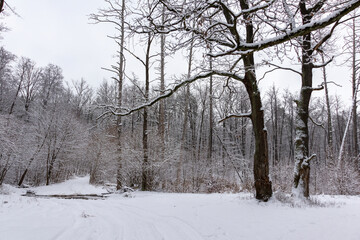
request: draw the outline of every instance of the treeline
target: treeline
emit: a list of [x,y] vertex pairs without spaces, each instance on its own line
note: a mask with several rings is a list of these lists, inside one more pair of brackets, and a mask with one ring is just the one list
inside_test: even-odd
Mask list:
[[[92,183],[116,182],[118,167],[117,117],[108,112],[107,106],[115,106],[117,97],[117,84],[105,81],[94,91],[83,79],[68,85],[64,83],[61,67],[50,64],[44,67],[39,67],[30,59],[16,56],[1,47],[0,52],[0,183],[8,183],[16,185],[35,185],[48,184],[62,181],[74,175],[90,174]],[[248,190],[253,190],[252,161],[254,150],[254,138],[250,118],[232,118],[219,122],[234,112],[247,112],[251,109],[248,97],[243,85],[230,79],[225,87],[221,78],[213,78],[213,91],[210,96],[208,81],[199,81],[164,100],[164,112],[160,112],[160,103],[148,108],[147,146],[148,162],[147,168],[149,189],[154,190],[188,192],[214,192]],[[314,98],[310,106],[311,120],[309,124],[310,148],[318,157],[312,162],[311,177],[311,193],[321,193],[354,194],[359,193],[358,157],[354,143],[355,131],[350,131],[345,141],[346,153],[339,172],[336,166],[340,148],[348,119],[348,109],[337,96],[330,97],[332,127],[332,132],[328,131],[327,111],[325,98]],[[290,192],[294,165],[295,115],[295,96],[288,91],[281,91],[274,86],[264,94],[265,120],[269,141],[270,173],[274,189]],[[123,185],[140,188],[143,180],[143,124],[144,116],[141,110],[128,116],[122,117],[122,175]],[[134,81],[123,89],[123,108],[131,109],[142,104],[144,100],[144,85]],[[150,98],[158,94],[158,88],[155,84],[150,93]],[[163,131],[160,124],[161,113],[165,115]],[[330,146],[328,139],[329,133],[334,138]],[[160,130],[164,132],[164,140],[161,139]],[[210,101],[214,110],[210,114]]]
[[37,185],[46,183],[47,184],[65,179],[74,174],[85,174],[88,170],[86,159],[83,155],[86,151],[89,133],[88,129],[91,118],[88,107],[91,99],[91,90],[84,80],[74,82],[72,87],[66,86],[63,80],[62,69],[55,65],[50,64],[45,67],[38,67],[33,60],[23,57],[18,57],[1,47],[0,52],[1,65],[0,70],[0,139],[0,173],[0,183],[7,182],[20,185],[24,183]]

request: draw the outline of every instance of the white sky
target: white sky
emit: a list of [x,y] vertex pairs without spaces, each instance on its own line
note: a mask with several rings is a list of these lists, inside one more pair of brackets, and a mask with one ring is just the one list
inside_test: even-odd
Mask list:
[[[40,66],[45,66],[49,63],[59,65],[62,69],[66,81],[79,80],[83,77],[91,86],[97,88],[104,78],[109,79],[111,74],[101,69],[101,67],[108,67],[115,62],[114,55],[117,49],[113,41],[105,36],[114,33],[113,26],[104,24],[98,25],[90,24],[89,14],[96,13],[98,8],[104,6],[103,0],[63,0],[59,1],[51,0],[14,0],[8,1],[22,18],[12,15],[2,20],[12,30],[2,35],[4,39],[0,42],[5,48],[18,56],[23,56],[31,58]],[[342,88],[330,86],[332,94],[336,93],[341,95],[345,103],[349,104],[351,99],[350,78],[350,69],[337,67],[333,64],[328,70],[328,81],[334,81],[342,85]],[[261,81],[262,93],[274,83],[279,88],[288,88],[293,92],[299,91],[301,82],[300,77],[286,71],[276,71]],[[171,74],[178,72],[185,72],[186,67],[178,67],[184,62],[178,63],[176,59],[167,59]],[[322,82],[322,77],[320,70],[315,70],[314,86]],[[135,65],[129,60],[127,64],[128,68]],[[318,92],[313,96],[322,96],[324,92]],[[143,70],[133,70],[138,74]],[[257,76],[262,76],[261,69]]]
[[7,17],[3,20],[12,31],[5,33],[2,43],[8,50],[19,56],[25,56],[34,60],[38,66],[44,66],[50,63],[58,65],[63,69],[64,76],[67,81],[78,80],[82,77],[93,86],[98,86],[104,77],[108,78],[110,74],[100,68],[106,67],[113,63],[112,56],[115,50],[115,46],[112,41],[105,36],[112,33],[112,26],[104,25],[94,25],[89,23],[88,15],[92,13],[96,13],[98,8],[102,5],[103,0],[63,0],[59,1],[51,0],[13,0],[8,2],[14,7],[21,18],[14,16]]

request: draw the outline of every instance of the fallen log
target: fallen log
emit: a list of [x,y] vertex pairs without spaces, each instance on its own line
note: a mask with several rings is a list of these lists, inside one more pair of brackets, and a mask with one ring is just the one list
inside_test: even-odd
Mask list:
[[70,199],[76,199],[91,200],[104,199],[108,197],[109,196],[94,194],[72,194],[68,195],[62,194],[44,195],[38,195],[31,191],[27,191],[26,194],[21,195],[23,196],[41,198],[51,198]]

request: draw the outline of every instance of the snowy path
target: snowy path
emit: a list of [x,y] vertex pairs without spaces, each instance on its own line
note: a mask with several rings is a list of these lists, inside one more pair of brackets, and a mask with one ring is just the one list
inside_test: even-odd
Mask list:
[[[292,208],[276,202],[258,203],[246,194],[175,194],[140,192],[133,193],[134,198],[127,198],[117,195],[105,200],[77,200],[49,199],[22,197],[19,192],[8,195],[0,195],[0,240],[21,240],[25,239],[48,240],[172,240],[242,240],[273,239],[294,240],[299,239],[360,240],[360,197],[342,197],[330,198],[326,201],[340,202],[345,203],[336,207],[318,208]],[[86,178],[79,178],[62,184],[46,187],[36,188],[35,191],[40,194],[46,194],[101,193],[105,190],[88,185]]]
[[[146,210],[122,204],[117,201],[93,200],[69,200],[39,199],[29,198],[27,199],[19,199],[19,203],[9,203],[1,208],[0,233],[0,239],[9,240],[14,239],[52,239],[61,240],[76,239],[80,240],[101,239],[126,239],[133,240],[146,239],[150,240],[173,239],[201,239],[200,235],[193,230],[190,226],[179,220],[169,217],[163,217],[146,211]],[[22,207],[13,209],[16,205]]]

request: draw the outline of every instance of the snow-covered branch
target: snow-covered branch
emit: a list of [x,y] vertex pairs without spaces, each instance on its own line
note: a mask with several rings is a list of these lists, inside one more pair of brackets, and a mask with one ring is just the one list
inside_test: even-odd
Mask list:
[[336,11],[327,17],[322,19],[316,20],[298,27],[276,37],[271,38],[266,40],[252,43],[242,43],[238,46],[237,51],[243,51],[250,50],[257,51],[286,42],[297,37],[302,36],[316,30],[323,28],[332,24],[340,20],[344,16],[360,6],[360,0],[352,0],[347,3],[344,7]]
[[172,88],[165,91],[165,94],[163,94],[155,98],[148,102],[124,112],[117,112],[114,108],[107,111],[102,114],[99,118],[103,117],[109,114],[115,115],[118,116],[126,116],[143,109],[151,106],[163,99],[167,98],[171,96],[178,90],[182,87],[186,85],[201,79],[209,78],[211,76],[216,75],[220,76],[229,77],[235,80],[243,82],[245,80],[240,76],[235,73],[223,71],[215,70],[209,72],[200,74],[185,80],[177,84]]
[[251,118],[251,112],[247,112],[249,113],[232,114],[229,115],[219,121],[219,123],[220,123],[231,118]]

